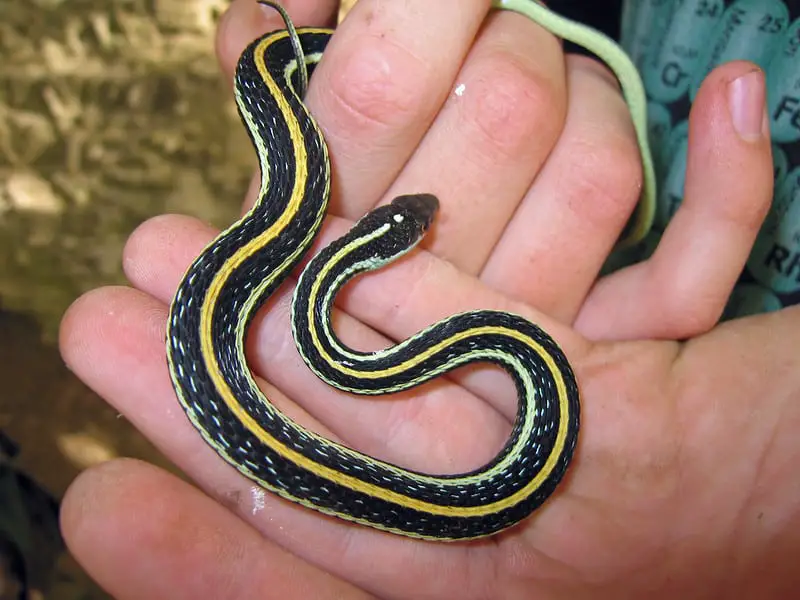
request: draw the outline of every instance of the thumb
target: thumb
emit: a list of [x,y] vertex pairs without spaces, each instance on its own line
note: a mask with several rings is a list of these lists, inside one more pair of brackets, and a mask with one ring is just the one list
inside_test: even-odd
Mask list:
[[591,338],[620,339],[658,338],[679,339],[691,337],[712,328],[720,317],[733,287],[743,268],[757,233],[769,208],[773,191],[773,172],[764,73],[753,63],[738,61],[719,66],[706,78],[694,101],[689,120],[687,164],[683,198],[667,226],[652,256],[647,260],[612,274],[599,281],[583,308],[575,326]]

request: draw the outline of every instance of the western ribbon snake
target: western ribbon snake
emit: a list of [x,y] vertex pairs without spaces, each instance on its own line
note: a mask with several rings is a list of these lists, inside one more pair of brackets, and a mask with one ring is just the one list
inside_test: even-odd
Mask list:
[[[241,219],[219,235],[190,266],[176,292],[170,310],[166,343],[169,369],[177,397],[193,425],[220,456],[261,487],[318,511],[402,535],[435,540],[458,540],[490,535],[520,522],[547,499],[562,478],[574,453],[579,427],[579,391],[573,372],[561,349],[542,329],[517,315],[485,309],[454,315],[387,349],[369,353],[346,347],[333,330],[329,319],[336,294],[354,275],[379,268],[415,247],[428,228],[439,206],[435,197],[425,194],[405,195],[368,213],[344,236],[314,256],[300,276],[292,304],[292,331],[302,358],[321,379],[342,390],[371,396],[409,389],[474,361],[491,362],[505,369],[515,382],[520,400],[516,420],[507,443],[492,461],[476,470],[458,475],[431,475],[404,469],[328,440],[300,426],[277,410],[259,389],[245,359],[244,342],[252,317],[304,257],[323,223],[329,196],[330,164],[323,136],[302,102],[308,75],[321,59],[332,30],[309,28],[295,29],[283,9],[272,1],[260,0],[281,12],[287,29],[269,33],[250,44],[240,57],[235,76],[235,95],[239,111],[257,151],[262,173],[258,201]],[[567,20],[530,0],[499,0],[493,6],[520,12],[556,34],[592,49],[617,71],[634,115],[645,166],[643,199],[628,231],[628,241],[641,239],[650,227],[654,192],[651,163],[643,125],[644,96],[635,70],[613,42],[590,29]]]

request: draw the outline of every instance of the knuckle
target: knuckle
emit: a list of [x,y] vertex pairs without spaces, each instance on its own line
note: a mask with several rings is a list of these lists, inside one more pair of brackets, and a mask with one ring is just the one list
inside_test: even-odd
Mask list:
[[398,127],[416,118],[424,109],[427,96],[419,91],[425,88],[429,68],[425,63],[403,48],[383,37],[370,36],[364,39],[358,49],[345,58],[341,67],[336,69],[330,80],[330,93],[339,109],[338,113],[345,126],[360,130],[378,127]]
[[764,187],[760,191],[763,193],[757,193],[752,196],[754,200],[750,202],[743,202],[744,209],[739,217],[739,222],[745,229],[754,233],[758,232],[761,228],[771,208],[772,204],[773,190],[771,186],[766,186],[770,193],[764,193]]
[[499,52],[476,58],[469,72],[463,112],[463,118],[479,136],[478,147],[488,154],[515,155],[531,144],[532,139],[536,139],[538,144],[548,144],[555,140],[563,124],[565,113],[563,106],[563,92],[555,82],[511,55]]
[[581,210],[581,217],[601,227],[617,224],[626,221],[641,192],[642,172],[638,146],[634,138],[626,132],[613,131],[603,128],[596,130],[584,128],[579,137],[572,139],[568,146],[568,159],[570,195],[574,197],[576,210]]
[[[717,323],[724,307],[724,301],[720,298],[698,298],[696,293],[692,294],[686,293],[671,303],[666,312],[671,317],[670,322],[680,338],[692,338],[706,333],[713,329]],[[685,307],[691,307],[690,311]]]
[[724,290],[714,288],[698,289],[696,277],[688,276],[681,277],[680,273],[674,271],[663,278],[672,282],[668,288],[656,287],[658,291],[657,311],[661,316],[661,322],[665,328],[660,334],[673,339],[689,339],[706,333],[716,326],[726,303],[727,295]]
[[[402,259],[390,267],[386,267],[381,271],[374,274],[374,278],[370,277],[369,288],[365,293],[376,301],[372,303],[375,323],[396,324],[403,321],[403,312],[414,306],[416,299],[426,297],[420,290],[430,289],[430,283],[434,274],[433,266],[434,262],[432,256],[426,252],[421,252],[415,256]],[[386,278],[398,283],[386,285]]]
[[[774,190],[772,165],[764,164],[759,172],[758,168],[747,165],[742,165],[741,173],[747,173],[750,180],[738,179],[739,187],[738,191],[725,194],[720,194],[719,201],[714,201],[711,210],[717,212],[716,218],[726,221],[742,231],[752,234],[757,233],[761,228],[771,208]],[[693,198],[694,202],[708,202],[709,199]],[[691,172],[687,177],[687,181],[692,177],[696,177],[695,172]],[[721,184],[719,190],[724,190],[725,184]],[[762,183],[768,181],[768,186]]]
[[577,54],[569,54],[567,58],[568,69],[581,71],[588,74],[610,86],[615,92],[619,92],[620,88],[620,84],[618,78],[608,65],[600,60],[594,57]]

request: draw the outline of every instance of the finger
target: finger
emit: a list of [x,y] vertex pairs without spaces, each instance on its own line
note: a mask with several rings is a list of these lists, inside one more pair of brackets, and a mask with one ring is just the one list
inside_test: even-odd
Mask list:
[[[228,80],[232,78],[239,57],[246,46],[260,36],[270,31],[285,28],[284,24],[279,13],[271,7],[258,4],[256,0],[233,0],[219,21],[216,38],[216,50],[219,62]],[[288,12],[296,26],[318,26],[329,27],[334,25],[339,2],[335,0],[282,0],[281,4]]]
[[433,234],[426,245],[436,254],[469,273],[476,273],[483,264],[531,182],[555,144],[564,122],[565,88],[563,53],[557,39],[544,29],[513,13],[498,12],[490,14],[455,81],[455,85],[433,124],[400,175],[383,198],[386,203],[395,196],[412,191],[425,191],[438,196],[443,206]]
[[304,561],[266,539],[242,520],[188,484],[152,466],[130,460],[117,460],[86,471],[70,487],[62,503],[60,524],[70,551],[94,579],[115,598],[123,599],[240,598],[368,598],[368,594]]
[[572,321],[602,266],[603,260],[615,243],[637,201],[641,184],[641,170],[638,150],[628,108],[621,96],[617,82],[599,63],[583,57],[567,56],[567,71],[569,96],[565,128],[547,162],[520,206],[482,272],[481,279],[499,292],[532,305],[551,316],[566,322]]
[[686,338],[710,329],[721,315],[734,284],[742,270],[772,198],[773,172],[767,117],[765,111],[764,74],[752,63],[734,62],[718,68],[708,76],[695,99],[690,117],[689,148],[684,200],[666,230],[651,259],[603,278],[591,293],[576,322],[578,328],[589,337],[620,339],[646,337]]
[[[291,336],[290,316],[291,288],[289,283],[279,291],[252,323],[248,343],[248,361],[252,369],[290,398],[297,398],[305,410],[353,447],[375,456],[410,468],[449,473],[473,469],[489,460],[500,448],[510,432],[510,421],[479,398],[451,383],[444,381],[392,396],[391,401],[381,402],[373,398],[341,394],[317,378],[302,361]],[[185,218],[161,218],[152,220],[135,232],[126,246],[124,264],[128,277],[134,285],[166,304],[170,300],[192,254],[198,252],[209,240],[213,233],[206,225]],[[335,327],[345,342],[355,347],[368,350],[387,346],[391,342],[348,316],[337,312],[334,316]],[[508,388],[507,408],[512,419],[516,406],[516,395],[511,381],[502,381]],[[441,428],[442,421],[453,424],[444,433]],[[481,442],[476,444],[474,436],[479,430]],[[166,267],[156,269],[159,260]]]
[[405,2],[384,2],[380,0],[361,0],[353,8],[326,49],[325,57],[315,72],[306,99],[325,135],[332,159],[334,172],[332,213],[352,219],[359,217],[379,200],[414,151],[451,89],[457,72],[489,8],[489,0],[409,0]]

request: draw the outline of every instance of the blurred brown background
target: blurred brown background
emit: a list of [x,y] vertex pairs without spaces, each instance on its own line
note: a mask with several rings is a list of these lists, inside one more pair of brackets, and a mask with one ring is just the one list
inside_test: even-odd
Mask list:
[[[256,159],[238,118],[227,83],[220,75],[213,51],[214,26],[229,0],[1,0],[0,5],[0,340],[0,429],[18,444],[20,452],[14,464],[58,499],[81,469],[116,456],[136,456],[167,467],[167,463],[131,426],[66,370],[56,347],[58,324],[65,309],[80,293],[105,284],[122,283],[121,250],[129,233],[146,218],[165,212],[188,213],[222,226],[234,219]],[[60,556],[55,572],[33,573],[46,597],[69,600],[107,597],[86,578],[68,556]],[[355,2],[345,0],[343,10]]]

